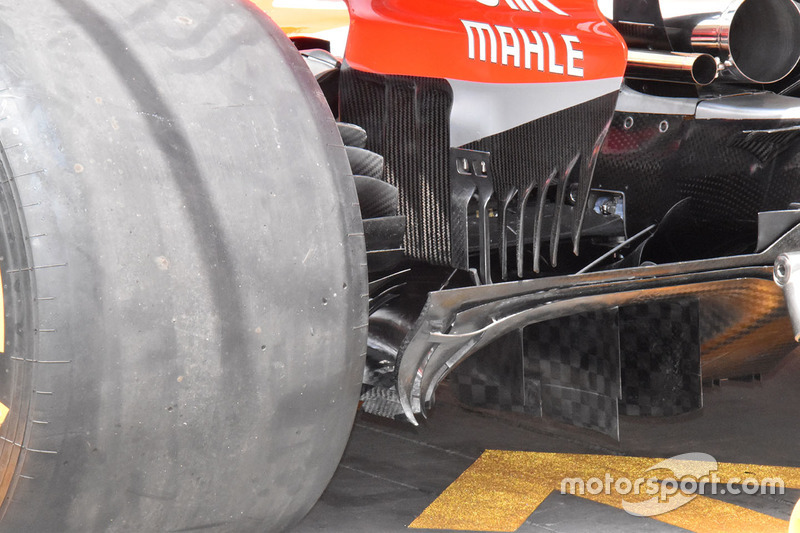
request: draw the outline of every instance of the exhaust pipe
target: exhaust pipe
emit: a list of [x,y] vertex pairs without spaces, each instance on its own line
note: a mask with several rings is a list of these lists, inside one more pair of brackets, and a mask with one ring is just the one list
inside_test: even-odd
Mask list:
[[765,84],[781,80],[794,70],[800,59],[800,6],[794,0],[660,0],[660,2],[614,2],[614,23],[632,49],[653,49],[686,53],[706,53],[720,59],[719,78],[739,82]]
[[723,66],[720,76],[729,80],[754,83],[773,83],[787,76],[797,65],[800,60],[800,7],[792,0],[728,0],[717,5],[719,9],[709,12],[709,2],[693,0],[661,0],[661,12],[672,48],[679,51],[707,53],[719,57]]
[[786,76],[797,66],[800,56],[797,45],[800,34],[800,10],[793,0],[737,0],[718,16],[703,20],[692,31],[691,41],[693,50],[728,55],[724,62],[724,75],[738,81],[769,83],[778,81]]
[[701,86],[708,85],[717,78],[717,60],[709,54],[701,53],[688,53],[653,51],[629,49],[625,76],[629,78],[693,84]]

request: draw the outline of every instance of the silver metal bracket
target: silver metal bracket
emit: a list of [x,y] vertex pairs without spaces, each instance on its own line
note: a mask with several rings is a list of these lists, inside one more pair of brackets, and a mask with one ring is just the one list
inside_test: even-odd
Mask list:
[[800,341],[800,252],[789,252],[784,253],[777,257],[774,264],[773,275],[774,281],[783,289],[785,299],[792,325],[795,341]]
[[494,188],[490,174],[491,162],[491,154],[487,152],[454,148],[450,149],[451,215],[451,231],[453,266],[465,270],[469,270],[469,221],[471,206],[476,206],[479,223],[479,255],[480,259],[478,267],[481,283],[491,284],[491,264],[490,219],[488,205],[494,193]]

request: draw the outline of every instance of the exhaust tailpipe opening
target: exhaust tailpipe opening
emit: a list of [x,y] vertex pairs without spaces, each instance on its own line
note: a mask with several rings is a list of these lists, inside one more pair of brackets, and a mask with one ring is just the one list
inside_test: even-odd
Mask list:
[[791,73],[800,60],[800,49],[796,46],[800,39],[800,7],[792,0],[736,0],[718,15],[703,20],[692,29],[691,42],[693,51],[710,53],[721,57],[724,68],[721,76],[737,81],[760,83],[772,83],[780,80]]

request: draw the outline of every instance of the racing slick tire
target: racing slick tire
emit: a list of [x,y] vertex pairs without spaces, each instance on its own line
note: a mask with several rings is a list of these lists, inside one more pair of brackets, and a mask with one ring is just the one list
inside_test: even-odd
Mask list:
[[287,528],[309,510],[330,479],[344,449],[356,410],[366,343],[366,267],[362,225],[346,152],[322,93],[294,47],[268,18],[246,3],[211,0],[24,0],[0,0],[0,226],[0,270],[4,308],[0,362],[0,474],[0,532],[180,531],[269,531]]

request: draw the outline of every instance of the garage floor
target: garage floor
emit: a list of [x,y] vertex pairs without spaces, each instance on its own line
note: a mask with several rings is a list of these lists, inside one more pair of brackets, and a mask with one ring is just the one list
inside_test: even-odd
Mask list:
[[[705,452],[721,462],[800,467],[800,426],[797,415],[800,404],[800,353],[798,349],[760,382],[745,383],[729,381],[704,389],[704,408],[698,412],[664,419],[621,418],[619,443],[605,436],[539,419],[525,418],[520,415],[480,412],[461,407],[444,386],[429,420],[416,427],[359,413],[341,465],[320,501],[294,531],[298,533],[323,532],[357,532],[445,531],[457,528],[464,516],[481,523],[483,508],[470,503],[449,510],[453,517],[440,509],[432,515],[442,529],[408,529],[411,524],[488,449],[533,452],[549,452],[666,458],[689,452]],[[506,509],[503,514],[524,513],[518,532],[720,531],[744,516],[751,530],[788,531],[790,513],[800,496],[799,489],[786,488],[784,495],[715,495],[713,499],[734,505],[717,504],[711,512],[695,512],[682,528],[659,519],[632,516],[623,510],[554,490],[528,515],[528,509]],[[489,480],[484,487],[469,489],[488,495],[489,500],[509,497]],[[475,501],[474,493],[466,501]],[[689,510],[695,501],[684,507]]]

